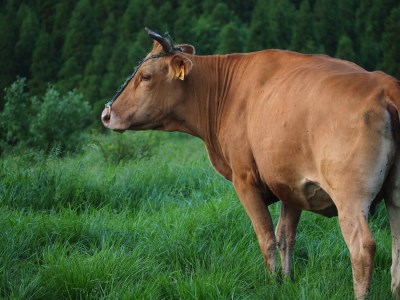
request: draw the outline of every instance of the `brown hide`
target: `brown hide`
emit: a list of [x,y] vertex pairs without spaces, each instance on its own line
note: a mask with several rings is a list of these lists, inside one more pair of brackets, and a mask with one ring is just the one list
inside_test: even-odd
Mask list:
[[[367,219],[370,206],[379,195],[384,195],[389,214],[393,238],[392,292],[398,297],[400,293],[400,200],[398,194],[400,190],[400,157],[397,150],[398,112],[400,105],[400,89],[395,79],[381,72],[368,72],[355,64],[321,55],[305,55],[288,51],[274,50],[222,56],[195,56],[193,48],[177,51],[167,56],[148,60],[140,66],[138,72],[110,108],[104,111],[102,117],[105,127],[116,130],[136,130],[153,129],[185,132],[201,138],[206,145],[212,164],[219,173],[234,184],[237,193],[253,225],[268,268],[275,272],[275,246],[279,248],[283,273],[291,276],[291,254],[301,210],[307,210],[329,216],[338,214],[342,233],[351,253],[355,298],[364,299],[370,283],[375,243],[368,227]],[[267,205],[278,199],[282,201],[282,210],[275,234]],[[164,50],[156,41],[149,57]]]

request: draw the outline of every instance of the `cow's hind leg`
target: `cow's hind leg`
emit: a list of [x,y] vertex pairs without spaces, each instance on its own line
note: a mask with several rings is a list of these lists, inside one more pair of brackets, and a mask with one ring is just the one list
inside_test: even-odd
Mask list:
[[357,203],[363,204],[362,202],[358,202],[356,198],[352,198],[352,205],[338,208],[339,221],[342,233],[349,250],[353,275],[353,282],[355,297],[357,299],[364,299],[368,291],[371,280],[373,265],[373,259],[376,248],[376,244],[369,228],[367,218],[369,205],[357,205]]
[[277,244],[279,251],[281,260],[281,264],[282,272],[284,276],[289,276],[293,281],[292,262],[292,255],[295,242],[296,231],[301,215],[301,211],[295,208],[293,208],[281,202],[281,211],[279,219],[276,230],[276,234]]
[[394,203],[396,201],[386,200],[386,206],[388,211],[392,237],[392,258],[391,275],[392,279],[391,284],[391,289],[393,294],[396,299],[400,299],[400,203]]
[[390,225],[391,229],[392,243],[392,255],[391,278],[392,278],[391,285],[391,289],[395,298],[400,300],[400,156],[397,154],[396,160],[385,184],[385,193],[384,195],[386,207],[388,212]]

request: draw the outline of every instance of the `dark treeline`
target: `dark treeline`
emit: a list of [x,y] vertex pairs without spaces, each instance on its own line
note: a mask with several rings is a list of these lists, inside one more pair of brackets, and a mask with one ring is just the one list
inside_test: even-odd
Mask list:
[[400,78],[400,5],[398,0],[251,0],[246,1],[232,0],[217,1],[213,0],[196,1],[190,0],[81,0],[77,1],[63,0],[2,0],[0,4],[0,78],[1,98],[0,109],[4,106],[3,89],[20,77],[27,78],[27,86],[31,95],[42,95],[46,90],[50,81],[62,93],[77,88],[95,109],[104,103],[104,99],[110,98],[116,89],[132,71],[136,64],[151,48],[151,41],[143,30],[145,26],[162,33],[169,32],[177,43],[190,43],[195,45],[198,54],[210,54],[249,51],[271,48],[289,49],[307,53],[324,53],[356,62],[368,70],[380,69]]

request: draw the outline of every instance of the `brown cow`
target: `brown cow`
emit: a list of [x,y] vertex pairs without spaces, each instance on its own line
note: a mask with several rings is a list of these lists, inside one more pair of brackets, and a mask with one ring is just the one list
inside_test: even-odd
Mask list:
[[[204,140],[212,164],[221,175],[233,182],[236,191],[252,223],[268,269],[273,273],[276,267],[275,250],[277,245],[280,253],[283,274],[291,276],[291,255],[301,211],[306,210],[329,216],[338,215],[342,233],[350,252],[355,295],[356,299],[364,299],[369,289],[376,245],[369,228],[367,218],[371,206],[384,197],[389,216],[393,241],[392,247],[391,288],[394,295],[400,299],[400,165],[399,130],[400,86],[395,79],[381,72],[368,72],[355,64],[321,55],[305,55],[289,51],[269,50],[251,53],[216,56],[195,56],[193,46],[181,45],[175,48],[169,39],[148,30],[149,35],[154,39],[154,47],[102,113],[102,120],[105,126],[116,131],[150,129],[187,132]],[[280,216],[275,235],[268,205],[278,200],[282,201]]]

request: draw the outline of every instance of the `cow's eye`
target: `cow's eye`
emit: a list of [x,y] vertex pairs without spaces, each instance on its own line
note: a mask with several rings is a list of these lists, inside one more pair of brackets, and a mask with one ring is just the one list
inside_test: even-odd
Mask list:
[[151,79],[151,75],[147,74],[143,74],[141,77],[142,81],[149,81]]

